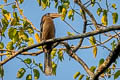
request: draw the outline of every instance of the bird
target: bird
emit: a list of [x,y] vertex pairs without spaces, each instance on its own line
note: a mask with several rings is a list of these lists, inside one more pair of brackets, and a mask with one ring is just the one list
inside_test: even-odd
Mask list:
[[[61,14],[55,13],[48,13],[44,15],[43,15],[41,19],[40,28],[40,41],[45,41],[46,40],[55,38],[55,27],[53,19],[57,18],[61,16]],[[51,55],[52,47],[53,43],[49,43],[45,45],[43,45],[44,57],[44,71],[45,75],[49,75],[47,76],[52,75],[52,62]]]

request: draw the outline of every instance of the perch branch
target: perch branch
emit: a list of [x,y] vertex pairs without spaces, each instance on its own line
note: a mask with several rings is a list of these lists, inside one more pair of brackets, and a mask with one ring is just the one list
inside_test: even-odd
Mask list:
[[45,41],[41,41],[41,43],[35,44],[32,45],[18,50],[15,54],[14,52],[14,55],[12,55],[9,57],[0,62],[0,65],[2,65],[6,63],[10,60],[23,52],[27,51],[36,47],[44,45],[51,42],[52,43],[63,41],[67,40],[71,40],[76,39],[83,38],[95,35],[102,33],[103,33],[115,30],[120,30],[120,25],[116,26],[112,26],[108,27],[105,29],[100,29],[92,32],[88,32],[86,33],[73,36],[69,36],[60,38],[50,39]]

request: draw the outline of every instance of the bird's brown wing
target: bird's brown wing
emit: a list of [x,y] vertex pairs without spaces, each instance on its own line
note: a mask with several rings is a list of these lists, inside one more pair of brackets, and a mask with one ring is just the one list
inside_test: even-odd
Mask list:
[[[51,18],[47,17],[45,17],[43,21],[45,22],[43,23],[41,28],[42,28],[41,32],[42,30],[41,35],[41,40],[46,40],[51,39],[55,37],[55,29],[54,24]],[[51,53],[51,49],[52,43],[48,43],[47,45],[43,46],[43,49],[45,53],[45,55],[44,60],[45,58],[44,63],[44,71],[46,75],[52,75],[52,64]]]

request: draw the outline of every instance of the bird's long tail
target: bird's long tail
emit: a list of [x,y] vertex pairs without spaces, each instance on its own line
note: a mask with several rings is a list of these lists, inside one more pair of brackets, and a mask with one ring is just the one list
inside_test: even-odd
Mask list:
[[48,49],[45,51],[44,58],[44,73],[47,75],[52,75],[52,62],[51,55],[51,51],[52,50]]

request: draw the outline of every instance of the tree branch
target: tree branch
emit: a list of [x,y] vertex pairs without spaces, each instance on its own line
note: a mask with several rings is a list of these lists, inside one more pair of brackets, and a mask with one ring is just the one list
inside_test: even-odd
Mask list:
[[74,2],[80,6],[90,17],[92,21],[93,24],[96,28],[97,30],[99,28],[97,24],[97,22],[91,12],[82,4],[80,0],[74,0]]
[[[83,23],[84,21],[83,29],[83,33],[87,32],[86,31],[87,23],[86,15],[83,9],[82,8],[83,15],[82,13]],[[81,46],[83,42],[84,38],[81,38],[78,44],[74,49],[73,47],[73,52],[76,52]]]
[[110,67],[110,65],[114,62],[115,62],[118,57],[120,53],[120,42],[118,42],[118,44],[114,50],[114,51],[111,52],[102,65],[100,66],[99,67],[96,72],[95,75],[92,80],[98,80],[99,76],[109,67]]
[[86,33],[73,36],[69,36],[60,38],[50,39],[45,41],[41,41],[41,43],[35,44],[32,45],[18,50],[18,52],[17,52],[13,55],[12,55],[9,57],[0,62],[0,65],[3,65],[4,64],[16,56],[20,54],[21,54],[21,53],[34,48],[40,46],[44,45],[48,43],[53,43],[67,40],[71,40],[76,39],[83,38],[95,35],[102,33],[108,32],[114,30],[120,30],[120,25],[116,26],[112,26],[108,27],[105,29],[100,29],[92,32],[88,32]]

